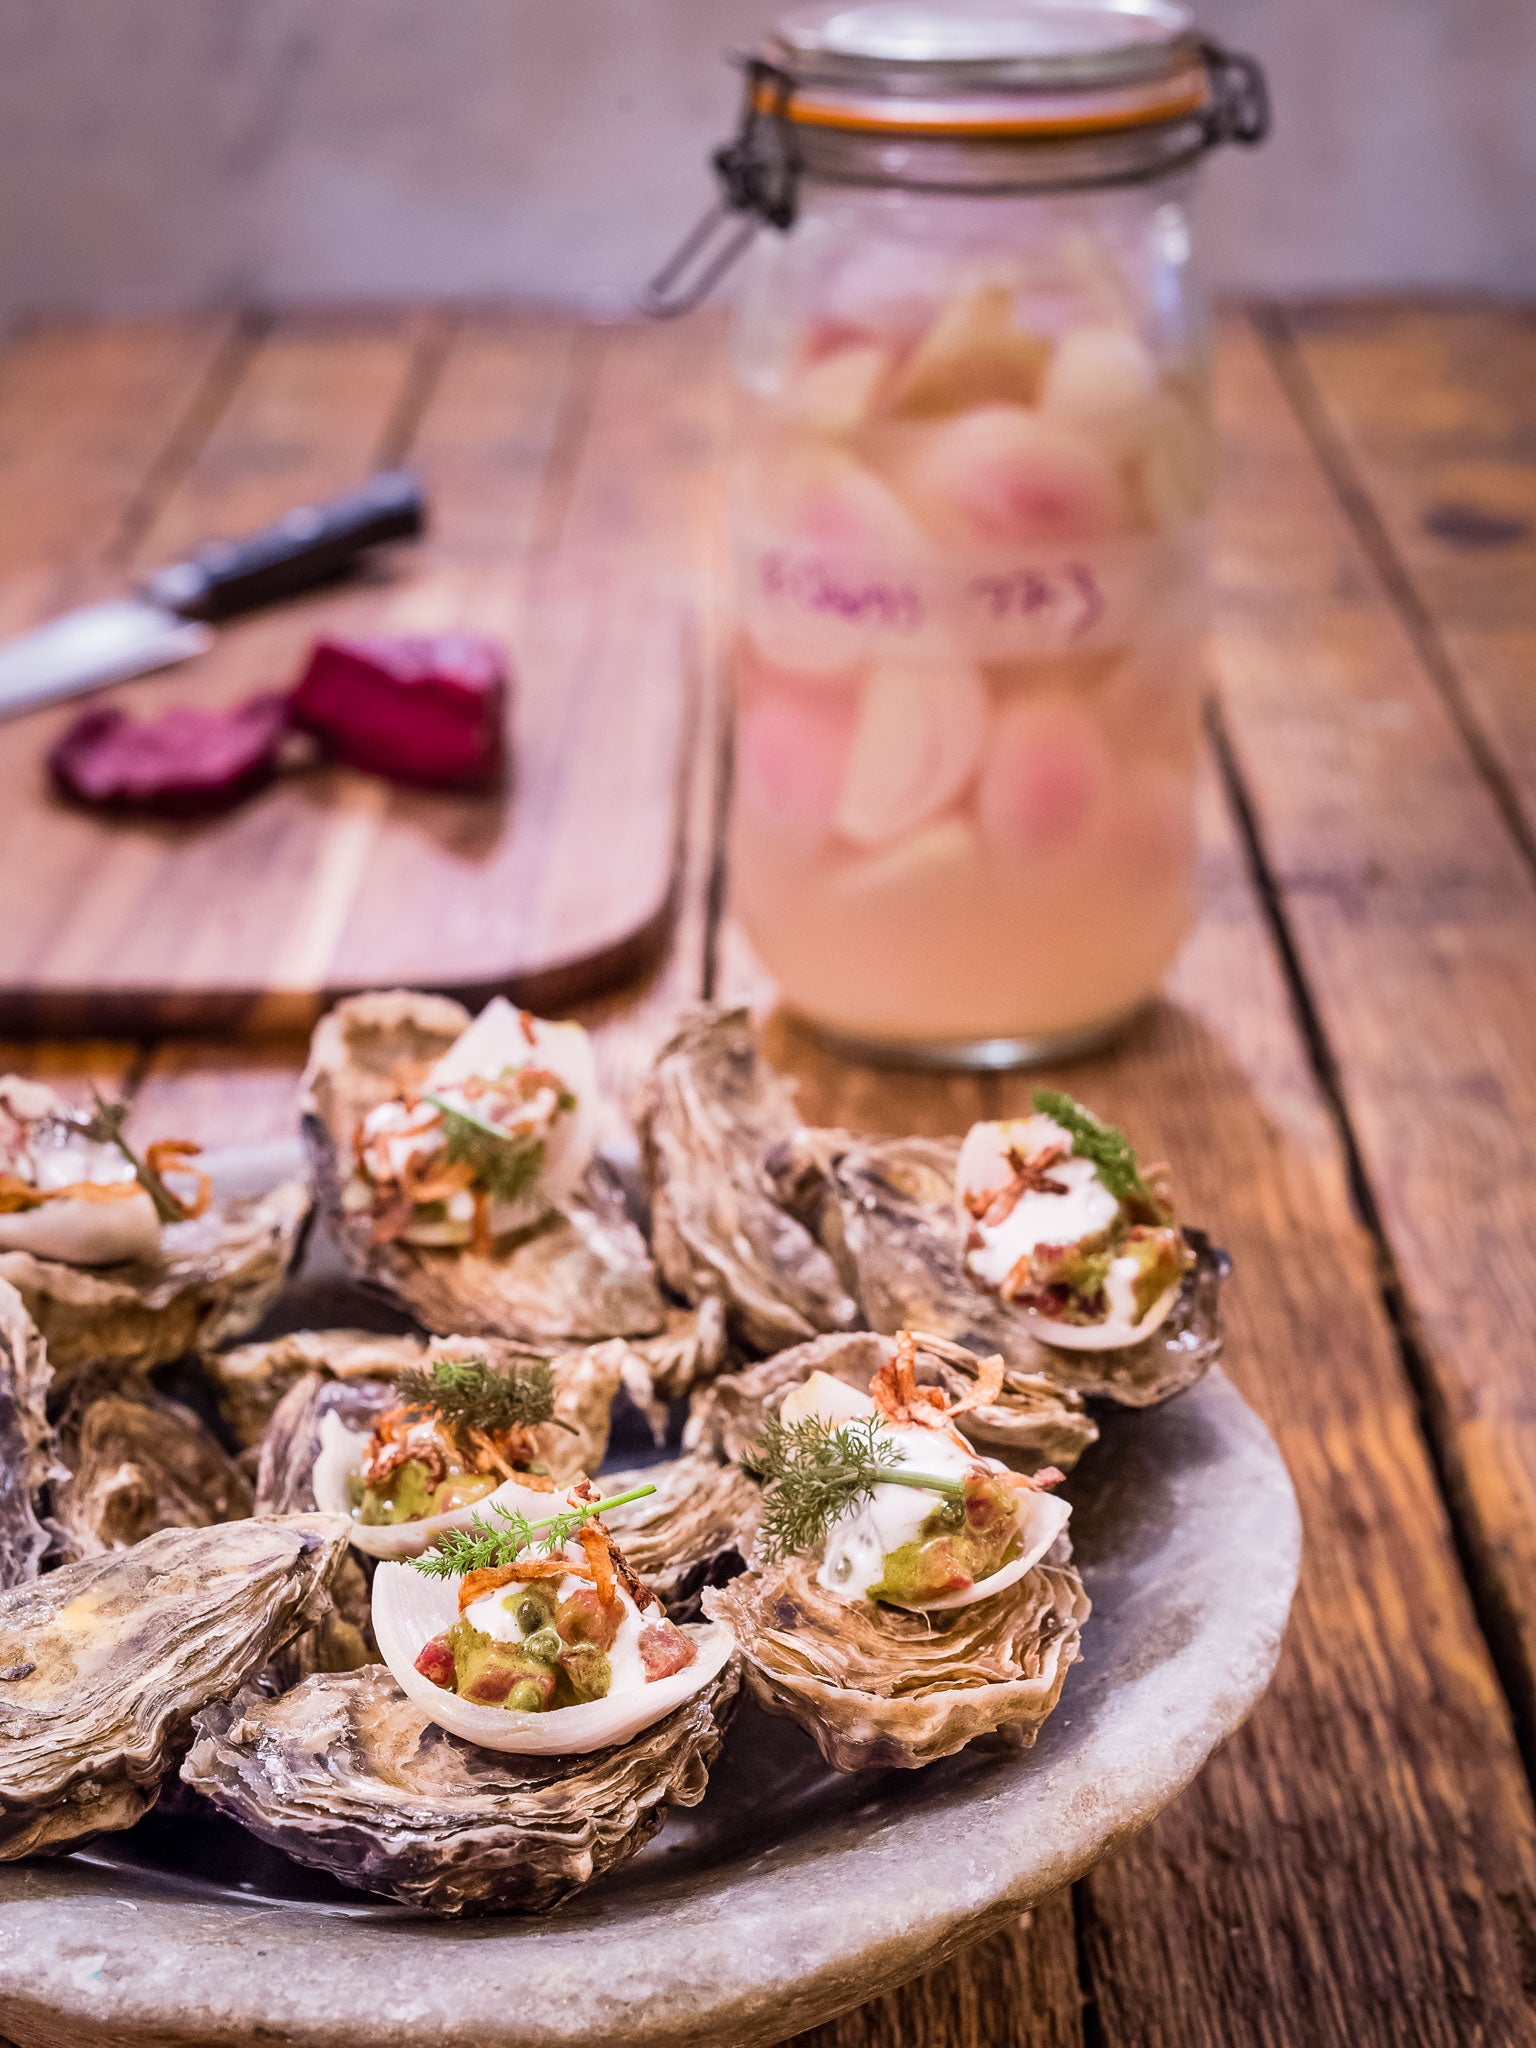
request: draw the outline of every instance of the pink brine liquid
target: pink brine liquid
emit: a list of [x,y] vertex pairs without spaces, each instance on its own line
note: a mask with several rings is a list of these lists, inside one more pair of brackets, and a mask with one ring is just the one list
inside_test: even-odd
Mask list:
[[1131,326],[1097,314],[1046,335],[1028,330],[1007,281],[981,279],[932,304],[806,325],[775,391],[744,399],[735,499],[739,611],[733,884],[736,908],[785,1002],[834,1033],[894,1045],[1067,1040],[1122,1019],[1154,990],[1192,920],[1208,441],[1199,380],[1161,368]]

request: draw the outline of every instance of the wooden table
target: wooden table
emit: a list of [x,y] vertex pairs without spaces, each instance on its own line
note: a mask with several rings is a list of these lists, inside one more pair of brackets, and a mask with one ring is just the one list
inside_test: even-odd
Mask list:
[[[1398,306],[1231,312],[1221,327],[1220,402],[1230,458],[1217,542],[1219,625],[1204,827],[1206,911],[1157,1011],[1119,1051],[1072,1069],[1071,1084],[1177,1166],[1188,1209],[1236,1253],[1228,1369],[1279,1437],[1301,1497],[1309,1547],[1293,1626],[1272,1694],[1179,1804],[1072,1892],[930,1975],[803,2038],[800,2048],[1208,2048],[1536,2041],[1536,1827],[1527,1770],[1536,1757],[1536,466],[1536,318],[1512,309]],[[296,448],[321,486],[346,484],[374,458],[400,459],[447,418],[449,450],[499,436],[538,486],[526,547],[589,550],[688,581],[707,641],[716,578],[712,455],[724,418],[717,326],[578,330],[527,318],[406,312],[27,333],[0,360],[0,629],[21,626],[197,519],[276,512]],[[6,1058],[79,1089],[93,1079],[132,1093],[141,1130],[238,1143],[288,1130],[299,1042],[17,1045]],[[719,908],[719,704],[712,701],[695,767],[682,907],[666,967],[597,1017],[610,1079],[623,1084],[680,1002],[755,984]],[[897,1077],[836,1062],[775,1023],[774,1054],[797,1071],[810,1116],[874,1129],[946,1131],[1023,1104],[1027,1082]],[[25,901],[25,860],[11,848],[7,915]],[[0,728],[12,771],[30,727]]]

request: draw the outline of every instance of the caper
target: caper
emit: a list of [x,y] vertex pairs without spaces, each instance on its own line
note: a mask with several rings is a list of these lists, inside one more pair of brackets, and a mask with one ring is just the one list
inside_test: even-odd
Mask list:
[[530,1636],[544,1627],[550,1618],[549,1608],[537,1598],[525,1596],[517,1605],[514,1611],[518,1626],[525,1636]]
[[542,1711],[543,1693],[541,1688],[532,1680],[524,1680],[513,1686],[505,1701],[506,1708],[513,1711],[532,1712]]
[[551,1626],[542,1626],[527,1636],[523,1646],[528,1654],[537,1661],[552,1666],[557,1662],[564,1646],[557,1630]]

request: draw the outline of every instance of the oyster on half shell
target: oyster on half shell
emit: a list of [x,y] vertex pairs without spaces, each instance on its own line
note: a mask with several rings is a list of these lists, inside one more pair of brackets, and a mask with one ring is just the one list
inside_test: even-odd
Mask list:
[[694,1806],[702,1797],[738,1689],[739,1667],[734,1657],[694,1697],[627,1743],[578,1757],[516,1755],[480,1748],[433,1723],[384,1668],[315,1677],[275,1700],[251,1693],[202,1713],[182,1779],[271,1845],[351,1883],[431,1911],[545,1910],[636,1852],[659,1828],[669,1806]]
[[745,1567],[757,1529],[761,1489],[741,1468],[697,1453],[630,1471],[603,1474],[604,1493],[619,1494],[647,1481],[655,1487],[655,1493],[607,1512],[603,1518],[634,1570],[660,1597],[673,1621],[694,1620],[701,1614],[701,1594],[705,1586],[723,1584]]
[[1117,1350],[1066,1350],[1039,1340],[1028,1312],[1014,1307],[968,1273],[955,1196],[958,1139],[855,1137],[840,1131],[802,1130],[773,1162],[778,1194],[815,1230],[860,1298],[868,1325],[889,1334],[907,1326],[951,1340],[979,1354],[1001,1353],[1009,1370],[1082,1395],[1102,1395],[1131,1408],[1152,1405],[1194,1383],[1217,1361],[1221,1348],[1219,1288],[1227,1263],[1197,1230],[1184,1232],[1196,1256],[1167,1317],[1149,1338]]
[[48,1344],[50,1361],[59,1381],[84,1368],[147,1369],[244,1334],[259,1321],[282,1285],[310,1201],[302,1183],[293,1180],[259,1196],[215,1200],[201,1216],[162,1226],[159,1255],[116,1267],[84,1268],[22,1250],[0,1251],[0,1277],[16,1287]]
[[46,1405],[52,1374],[45,1346],[16,1289],[0,1279],[0,1588],[17,1586],[36,1578],[51,1537],[40,1516],[40,1503],[49,1480],[62,1475],[55,1436],[47,1418]]
[[751,1348],[770,1351],[861,1322],[858,1305],[826,1250],[779,1198],[767,1177],[767,1159],[801,1129],[786,1085],[760,1057],[748,1011],[701,1008],[685,1016],[658,1054],[641,1092],[637,1121],[652,1212],[652,1233],[658,1267],[669,1286],[693,1304],[713,1294],[725,1301],[733,1329]]
[[209,1528],[163,1530],[128,1550],[90,1557],[0,1595],[0,1859],[59,1849],[87,1835],[129,1826],[153,1804],[198,1710],[239,1690],[291,1634],[316,1618],[327,1600],[327,1582],[346,1549],[346,1525],[337,1518],[305,1516],[276,1521],[242,1520]]
[[748,1688],[765,1709],[792,1717],[812,1735],[830,1765],[842,1770],[922,1766],[985,1737],[1014,1748],[1030,1746],[1058,1699],[1091,1607],[1064,1536],[1021,1580],[995,1596],[933,1616],[840,1597],[817,1583],[815,1560],[800,1556],[758,1566],[703,1596],[704,1612],[731,1625],[744,1660]]
[[529,1339],[593,1340],[654,1333],[664,1327],[664,1307],[644,1241],[626,1212],[621,1186],[601,1157],[592,1160],[574,1191],[539,1221],[499,1241],[490,1251],[376,1241],[372,1218],[345,1207],[342,1196],[355,1168],[357,1133],[369,1113],[395,1098],[414,1095],[471,1022],[469,1012],[450,998],[390,990],[344,999],[316,1027],[300,1095],[303,1134],[311,1161],[314,1195],[355,1278],[387,1296],[435,1332]]
[[[871,1331],[820,1337],[718,1379],[694,1395],[684,1436],[685,1447],[740,1462],[790,1390],[817,1372],[827,1373],[864,1394],[874,1374],[895,1357],[894,1339]],[[957,1414],[953,1426],[985,1453],[1028,1473],[1052,1465],[1065,1473],[1099,1435],[1079,1396],[1005,1362],[1003,1388],[996,1402]],[[918,1332],[919,1377],[955,1396],[964,1395],[975,1382],[980,1360],[964,1347]]]
[[251,1485],[193,1410],[141,1383],[118,1388],[85,1374],[72,1383],[59,1426],[60,1456],[67,1473],[51,1489],[51,1514],[59,1532],[59,1550],[65,1562],[129,1547],[159,1530],[174,1527],[205,1527],[250,1516],[252,1509]]

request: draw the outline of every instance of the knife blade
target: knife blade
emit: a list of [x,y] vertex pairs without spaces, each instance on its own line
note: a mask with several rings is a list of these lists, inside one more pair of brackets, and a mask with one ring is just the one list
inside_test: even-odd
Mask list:
[[242,539],[211,542],[191,557],[153,574],[139,595],[78,608],[0,645],[0,720],[66,697],[163,668],[207,650],[215,638],[211,623],[311,587],[345,571],[362,552],[385,541],[416,537],[425,530],[426,506],[419,483],[405,472],[382,472],[358,490],[324,504],[295,508],[269,527]]

